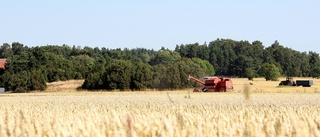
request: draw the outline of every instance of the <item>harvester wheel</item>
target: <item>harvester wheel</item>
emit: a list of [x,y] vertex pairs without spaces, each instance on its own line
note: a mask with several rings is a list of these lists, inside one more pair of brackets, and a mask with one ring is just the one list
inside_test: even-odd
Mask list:
[[203,92],[206,92],[209,91],[205,88],[202,89]]

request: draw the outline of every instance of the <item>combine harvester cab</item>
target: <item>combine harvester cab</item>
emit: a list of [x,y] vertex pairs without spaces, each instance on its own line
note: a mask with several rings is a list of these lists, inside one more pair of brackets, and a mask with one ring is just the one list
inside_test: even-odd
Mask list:
[[[204,86],[201,91],[206,92],[224,92],[228,91],[233,90],[233,84],[231,80],[232,79],[227,78],[211,77],[206,77],[204,78],[204,82],[200,80],[189,75],[188,77],[189,81],[190,79]],[[199,90],[195,89],[194,92],[200,92]]]

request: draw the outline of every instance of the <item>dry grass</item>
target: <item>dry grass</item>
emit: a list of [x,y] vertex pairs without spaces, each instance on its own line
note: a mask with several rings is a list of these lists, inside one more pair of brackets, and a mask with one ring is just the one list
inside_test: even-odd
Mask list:
[[234,78],[232,79],[234,86],[234,92],[243,92],[243,90],[245,87],[245,85],[249,85],[250,91],[256,93],[271,93],[278,92],[276,93],[293,92],[302,93],[307,92],[312,93],[316,92],[320,92],[320,84],[319,86],[320,81],[319,79],[309,78],[294,78],[294,80],[313,80],[314,85],[313,85],[310,87],[301,87],[303,86],[297,87],[278,87],[278,83],[279,84],[281,80],[285,80],[285,78],[283,77],[278,79],[280,80],[278,81],[265,81],[265,79],[263,78],[256,78],[252,81],[249,80],[244,78]]
[[60,91],[67,92],[72,92],[77,91],[77,88],[82,86],[81,85],[83,84],[84,80],[70,80],[66,81],[62,81],[47,83],[47,90],[46,88],[45,92],[62,92]]
[[58,94],[54,93],[38,94],[40,93],[24,94],[10,94],[0,95],[0,116],[0,137],[13,136],[92,136],[96,137],[103,136],[203,136],[292,136],[320,136],[320,97],[318,93],[254,93],[250,95],[250,102],[246,101],[242,93],[190,93],[190,98],[186,98],[188,91],[183,93],[167,92],[124,92],[120,93],[110,92],[81,93],[77,94],[73,93]]
[[[40,137],[45,136],[92,136],[96,137],[103,136],[127,136],[131,137],[140,136],[173,136],[177,137],[192,136],[202,137],[203,136],[257,136],[261,137],[286,136],[292,137],[307,136],[320,136],[320,93],[314,92],[318,87],[318,80],[314,78],[314,84],[311,88],[295,87],[276,87],[279,82],[267,82],[262,79],[255,79],[253,82],[246,79],[233,79],[235,86],[235,92],[217,93],[191,93],[192,89],[176,91],[128,92],[72,92],[84,82],[82,81],[71,81],[50,83],[46,92],[39,93],[9,94],[0,94],[0,137],[15,136],[19,137],[24,136]],[[247,83],[252,82],[252,85]]]

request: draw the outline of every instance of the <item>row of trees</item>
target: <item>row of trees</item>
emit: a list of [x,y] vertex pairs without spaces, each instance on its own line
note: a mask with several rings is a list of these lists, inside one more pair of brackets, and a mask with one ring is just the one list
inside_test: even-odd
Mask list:
[[263,66],[269,66],[275,65],[279,70],[281,75],[285,76],[314,77],[320,77],[320,65],[319,54],[315,52],[311,51],[309,53],[296,51],[290,48],[285,47],[281,45],[276,40],[270,47],[264,47],[260,41],[255,41],[251,43],[247,41],[236,41],[228,39],[218,39],[207,44],[200,45],[197,43],[193,44],[179,45],[176,46],[175,51],[179,53],[183,57],[193,58],[196,57],[205,60],[209,61],[214,67],[217,75],[233,76],[240,77],[255,77],[264,76],[265,73]]
[[228,39],[218,39],[207,44],[201,45],[197,43],[176,46],[175,50],[171,50],[163,48],[158,51],[151,49],[140,48],[132,49],[112,49],[102,48],[80,47],[64,45],[61,46],[51,45],[32,47],[27,47],[20,43],[4,44],[0,47],[0,58],[8,58],[5,70],[0,70],[0,84],[8,90],[16,92],[27,92],[33,90],[45,90],[47,82],[61,81],[73,79],[86,79],[81,88],[93,90],[97,89],[114,90],[176,89],[195,86],[196,83],[187,81],[187,76],[190,74],[200,78],[207,75],[211,75],[254,78],[255,77],[264,77],[268,80],[276,80],[280,75],[287,76],[305,76],[320,77],[320,63],[319,54],[314,52],[299,52],[283,46],[276,41],[269,47],[264,47],[261,42],[257,41],[250,43],[247,41],[236,41]]
[[[116,59],[110,62],[98,61],[92,68],[92,73],[88,74],[82,87],[86,89],[94,89],[121,90],[125,90],[132,89],[130,90],[156,89],[176,89],[188,87],[192,86],[187,78],[188,74],[194,74],[198,76],[203,76],[206,74],[214,74],[214,70],[212,66],[209,62],[196,58],[188,59],[190,58],[179,58],[169,61],[167,60],[163,60],[157,64],[152,65],[140,62],[133,62],[129,60]],[[166,52],[165,54],[175,52],[169,51],[160,51],[162,52]],[[158,54],[154,59],[159,59],[158,56],[162,54]]]

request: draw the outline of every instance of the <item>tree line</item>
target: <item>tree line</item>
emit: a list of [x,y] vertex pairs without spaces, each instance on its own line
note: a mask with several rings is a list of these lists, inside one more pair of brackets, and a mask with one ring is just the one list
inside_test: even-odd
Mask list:
[[281,76],[313,77],[320,77],[320,69],[319,54],[315,52],[311,51],[307,52],[300,52],[284,46],[277,41],[274,42],[271,46],[267,47],[263,46],[262,42],[258,41],[255,41],[251,43],[247,41],[236,41],[228,39],[218,39],[207,44],[199,45],[198,43],[192,44],[181,45],[177,45],[175,49],[176,52],[180,53],[181,57],[185,57],[192,58],[196,57],[205,60],[209,61],[214,67],[216,71],[216,75],[232,76],[239,77],[265,77],[268,69],[266,68],[273,68],[278,70]]
[[188,81],[187,76],[190,74],[201,79],[203,76],[212,76],[245,77],[251,79],[258,77],[264,77],[268,80],[276,80],[280,76],[299,76],[304,77],[308,76],[315,77],[320,77],[320,63],[319,54],[315,52],[299,52],[281,45],[276,40],[270,47],[264,47],[260,41],[255,41],[251,43],[247,41],[236,41],[229,39],[218,39],[207,44],[205,43],[201,45],[197,43],[177,45],[174,50],[170,50],[163,47],[157,51],[150,49],[141,48],[129,49],[116,49],[84,47],[63,45],[62,46],[52,45],[29,47],[17,42],[10,44],[4,43],[0,48],[0,58],[7,58],[7,62],[4,69],[0,70],[0,86],[8,90],[15,92],[28,92],[34,90],[45,90],[47,82],[62,81],[74,79],[84,79],[82,89],[95,90],[137,90],[154,89],[158,90],[173,89],[179,89],[196,86],[196,83]]

